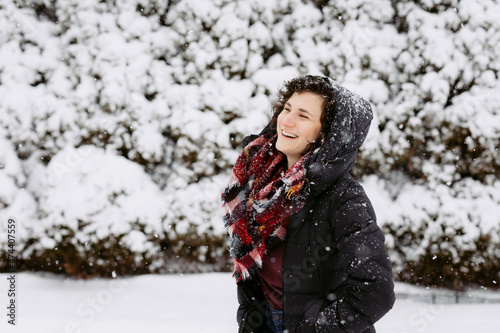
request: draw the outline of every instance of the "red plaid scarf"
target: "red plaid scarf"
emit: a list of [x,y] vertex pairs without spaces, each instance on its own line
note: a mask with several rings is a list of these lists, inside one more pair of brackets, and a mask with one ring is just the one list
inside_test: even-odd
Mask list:
[[304,163],[311,153],[306,154],[287,171],[286,156],[274,148],[277,136],[270,133],[259,137],[246,146],[235,163],[228,185],[222,194],[222,206],[225,212],[224,219],[225,226],[229,233],[231,241],[230,253],[234,262],[234,269],[233,274],[237,282],[250,278],[262,265],[262,258],[266,251],[266,246],[275,239],[284,240],[287,231],[282,222],[303,207],[309,193],[309,184],[306,178]]

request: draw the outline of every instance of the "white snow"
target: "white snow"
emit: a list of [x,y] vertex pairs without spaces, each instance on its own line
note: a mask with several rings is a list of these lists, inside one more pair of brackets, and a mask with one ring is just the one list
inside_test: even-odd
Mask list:
[[[272,97],[284,81],[303,74],[326,74],[369,100],[376,112],[369,136],[358,157],[378,168],[362,182],[374,204],[380,225],[416,231],[422,228],[421,241],[405,249],[403,261],[423,254],[429,242],[464,229],[465,234],[453,238],[452,248],[469,249],[478,235],[490,235],[491,249],[498,249],[500,226],[500,182],[498,176],[500,117],[500,79],[500,3],[493,1],[413,1],[338,0],[319,10],[313,3],[297,0],[200,1],[184,0],[170,2],[137,0],[103,1],[57,1],[57,23],[34,11],[36,6],[54,6],[53,0],[1,1],[0,19],[0,246],[6,245],[6,218],[15,217],[19,224],[17,240],[20,244],[33,237],[33,248],[52,248],[61,236],[60,226],[71,228],[82,243],[100,238],[124,236],[123,245],[138,251],[154,250],[147,237],[172,228],[168,237],[187,232],[224,235],[219,199],[243,136],[260,131],[270,121]],[[401,162],[423,173],[421,179],[398,178]],[[399,265],[395,242],[389,235],[386,242],[392,259]],[[405,20],[404,30],[393,21],[395,13]],[[85,154],[82,148],[86,145],[92,146],[92,154]],[[425,10],[425,6],[436,6],[437,12]]]
[[[236,316],[237,303],[235,282],[228,273],[217,273],[190,275],[149,275],[125,278],[86,280],[71,280],[51,275],[26,273],[16,274],[18,296],[16,301],[17,309],[16,326],[8,325],[5,306],[0,321],[0,331],[10,333],[106,333],[110,332],[129,333],[143,332],[154,333],[192,333],[196,332],[215,333],[233,333],[237,331]],[[500,294],[486,291],[480,292],[484,299],[490,298],[490,303],[473,304],[467,303],[433,303],[411,299],[422,293],[422,289],[398,283],[396,290],[401,294],[393,309],[375,325],[378,333],[441,333],[445,332],[462,333],[478,332],[483,333],[496,333],[500,324]],[[8,274],[0,274],[0,301],[5,305]]]
[[[59,225],[70,225],[76,232],[75,237],[84,243],[93,235],[100,239],[105,239],[110,233],[115,235],[126,234],[134,229],[133,225],[138,223],[145,225],[148,233],[160,232],[162,228],[161,221],[166,212],[165,199],[157,185],[146,175],[138,165],[122,157],[111,154],[93,146],[83,146],[77,149],[67,147],[54,156],[47,168],[39,166],[35,168],[32,176],[36,181],[29,183],[29,189],[38,195],[40,199],[45,218],[38,224],[31,226],[35,234],[42,232],[43,228]],[[130,235],[125,239],[125,243],[137,249],[143,249],[146,245],[144,233],[140,238],[136,235]],[[97,221],[85,226],[77,226],[78,221],[85,223]]]

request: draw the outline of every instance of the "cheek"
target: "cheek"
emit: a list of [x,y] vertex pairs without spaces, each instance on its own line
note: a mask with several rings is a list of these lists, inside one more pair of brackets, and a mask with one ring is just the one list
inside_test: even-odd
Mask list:
[[311,129],[310,136],[315,139],[318,139],[320,136],[321,126],[316,126],[315,128]]
[[283,112],[282,112],[278,115],[277,120],[277,125],[280,125],[281,121],[282,123],[283,116]]

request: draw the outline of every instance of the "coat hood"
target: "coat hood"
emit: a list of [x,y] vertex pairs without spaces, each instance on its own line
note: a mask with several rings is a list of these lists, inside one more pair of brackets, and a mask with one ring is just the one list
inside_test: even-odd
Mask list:
[[[334,115],[323,144],[317,149],[313,153],[306,163],[306,175],[310,182],[310,195],[315,196],[323,191],[327,188],[344,173],[350,171],[354,164],[358,148],[361,147],[367,136],[373,116],[371,105],[360,96],[343,87],[334,81],[330,79],[328,79],[336,94],[336,101],[334,107]],[[243,139],[243,146],[245,146],[257,137],[271,131],[269,123],[259,135],[251,135]]]
[[311,184],[311,195],[314,196],[320,193],[328,187],[341,175],[346,172],[350,171],[354,164],[358,148],[361,147],[367,135],[373,115],[371,106],[368,102],[358,95],[341,86],[332,80],[329,81],[336,93],[336,100],[332,122],[324,141],[321,147],[315,150],[309,159],[306,166],[307,176]]

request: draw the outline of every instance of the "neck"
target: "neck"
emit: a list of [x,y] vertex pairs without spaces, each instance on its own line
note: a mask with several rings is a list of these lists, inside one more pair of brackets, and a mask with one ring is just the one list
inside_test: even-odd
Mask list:
[[287,166],[289,170],[298,160],[297,158],[291,158],[287,156]]

